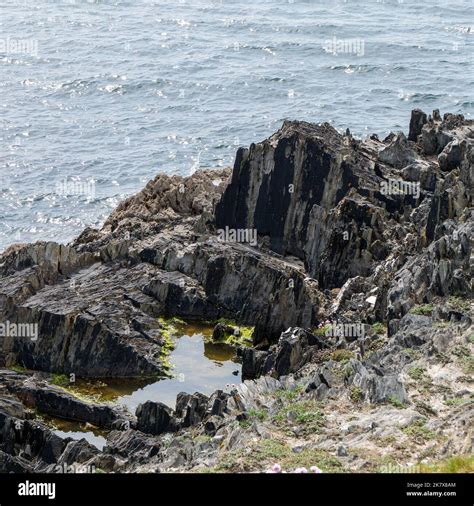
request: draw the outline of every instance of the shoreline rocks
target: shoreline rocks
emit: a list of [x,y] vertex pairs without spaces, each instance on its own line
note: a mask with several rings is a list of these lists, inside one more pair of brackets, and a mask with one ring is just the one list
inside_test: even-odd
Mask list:
[[[420,431],[426,436],[438,430],[449,435],[450,449],[444,451],[435,436],[437,457],[468,449],[470,445],[452,432],[445,422],[456,408],[461,425],[470,412],[467,406],[443,405],[445,392],[470,391],[469,377],[472,365],[472,252],[474,232],[474,122],[460,115],[412,112],[408,137],[401,133],[361,140],[340,133],[328,124],[288,121],[269,139],[238,150],[233,169],[201,170],[186,178],[160,174],[141,191],[119,205],[100,230],[87,229],[68,246],[47,242],[12,246],[0,255],[0,323],[8,322],[8,335],[0,329],[0,367],[22,366],[37,371],[106,378],[167,377],[169,337],[159,318],[170,317],[216,322],[222,319],[253,328],[252,346],[239,348],[244,383],[208,395],[180,393],[174,410],[152,398],[138,407],[135,417],[112,407],[84,403],[35,375],[27,379],[13,372],[0,374],[0,470],[38,470],[55,463],[93,463],[107,471],[150,472],[218,466],[241,448],[276,437],[304,441],[310,451],[332,452],[349,469],[365,469],[351,447],[380,451],[366,433],[366,425],[378,437],[378,426],[402,439],[415,433],[419,417],[433,425]],[[65,442],[39,421],[30,419],[30,408],[107,428],[107,446],[101,451],[83,442]],[[216,324],[215,339],[234,333],[235,325]],[[401,421],[412,428],[408,435],[395,426],[393,415],[398,408]],[[26,429],[19,437],[12,428],[15,419],[24,420]],[[34,465],[26,464],[27,446],[35,444]],[[360,425],[349,419],[354,410],[361,419]],[[327,436],[324,443],[312,437],[320,432]],[[374,421],[363,406],[372,405]],[[366,434],[356,441],[351,434]]]

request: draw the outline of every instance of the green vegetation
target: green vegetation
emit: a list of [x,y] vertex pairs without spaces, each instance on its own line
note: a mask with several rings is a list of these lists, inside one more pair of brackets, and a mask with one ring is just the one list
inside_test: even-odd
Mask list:
[[454,456],[442,461],[437,462],[429,464],[421,464],[421,472],[432,473],[474,473],[474,455],[463,455],[461,456]]
[[387,402],[397,408],[402,409],[406,407],[404,403],[400,401],[396,398],[392,396],[390,396]]
[[352,386],[350,392],[350,398],[353,402],[357,403],[362,401],[364,397],[364,396],[363,392],[361,388],[356,386]]
[[452,350],[452,354],[458,357],[462,369],[466,374],[470,375],[474,374],[474,358],[469,348],[461,345],[456,347]]
[[326,332],[330,330],[332,325],[328,324],[322,327],[313,329],[313,334],[317,336],[322,337],[326,336]]
[[52,374],[52,379],[51,377],[50,383],[57,386],[66,387],[70,386],[71,384],[68,377],[66,375],[62,374]]
[[299,467],[306,467],[308,470],[311,466],[316,465],[325,472],[343,472],[343,467],[341,463],[337,458],[322,450],[314,450],[305,448],[298,452],[294,452],[290,446],[274,439],[263,439],[250,448],[239,448],[226,454],[215,468],[208,470],[208,472],[242,472],[263,471],[270,468],[273,464],[277,463],[281,465],[282,469],[286,471],[292,471]]
[[240,335],[237,335],[232,332],[226,332],[223,338],[216,340],[211,337],[212,342],[226,343],[232,346],[251,346],[253,341],[253,337],[254,327],[250,326],[243,326],[239,325],[234,321],[222,318],[218,322],[229,326],[238,329]]
[[185,324],[184,322],[175,317],[168,319],[161,317],[158,320],[161,330],[161,334],[163,341],[160,354],[160,359],[164,369],[165,373],[169,374],[173,366],[168,358],[175,347],[174,340],[178,333],[177,325]]
[[425,304],[423,305],[417,305],[413,307],[409,312],[416,315],[431,316],[434,309],[434,308],[433,304]]
[[413,379],[419,381],[425,378],[426,369],[416,366],[412,367],[408,373],[409,376]]
[[414,360],[415,360],[420,357],[420,353],[419,351],[412,348],[404,348],[404,350],[403,351],[408,355]]
[[300,395],[303,390],[302,386],[297,385],[294,389],[289,390],[285,389],[279,389],[274,392],[274,396],[278,399],[285,401],[293,401]]
[[20,374],[28,372],[28,370],[24,367],[18,364],[15,364],[10,367],[11,370],[15,372],[20,373]]
[[266,420],[268,416],[267,412],[263,410],[254,409],[250,409],[247,413],[250,419],[256,419],[262,421]]
[[402,430],[405,434],[413,439],[417,442],[422,443],[428,440],[436,438],[436,434],[427,428],[426,428],[424,420],[417,420],[408,426],[403,428]]
[[463,404],[471,400],[472,400],[473,396],[470,397],[472,398],[460,397],[453,397],[444,401],[447,406],[455,407]]
[[293,432],[295,425],[299,430],[300,435],[317,433],[324,424],[324,416],[317,401],[313,400],[305,400],[290,402],[279,410],[274,417],[275,425],[287,432]]
[[332,351],[331,357],[334,361],[338,362],[345,363],[349,362],[351,358],[355,358],[353,352],[347,349],[338,349],[333,352]]
[[467,312],[470,310],[472,302],[468,299],[463,298],[459,296],[450,296],[448,299],[448,305],[452,307],[460,312]]
[[381,334],[386,334],[387,330],[386,326],[381,322],[377,322],[372,325],[372,329],[374,333],[378,335]]

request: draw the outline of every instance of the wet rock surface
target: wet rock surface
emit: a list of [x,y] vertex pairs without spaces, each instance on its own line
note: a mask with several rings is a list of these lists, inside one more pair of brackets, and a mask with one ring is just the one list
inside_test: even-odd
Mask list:
[[[100,230],[87,229],[69,246],[48,242],[12,246],[0,256],[0,408],[0,471],[5,472],[54,472],[57,465],[93,466],[107,472],[262,471],[278,457],[292,466],[319,464],[326,470],[379,471],[388,452],[399,466],[411,461],[423,466],[472,453],[473,250],[474,123],[459,115],[412,112],[408,136],[398,132],[381,141],[375,135],[363,141],[341,134],[330,125],[288,121],[268,140],[239,149],[233,169],[199,171],[188,177],[159,175],[142,190],[119,205]],[[112,405],[82,399],[51,384],[51,373],[96,378],[163,378],[170,374],[168,360],[169,334],[159,317],[174,317],[215,323],[214,340],[234,333],[239,324],[254,327],[252,346],[239,348],[243,381],[207,396],[197,392],[179,394],[174,409],[153,398],[141,404],[134,415]],[[90,424],[106,430],[106,445],[101,451],[85,441],[59,437],[38,413]],[[14,372],[18,367],[37,372]]]

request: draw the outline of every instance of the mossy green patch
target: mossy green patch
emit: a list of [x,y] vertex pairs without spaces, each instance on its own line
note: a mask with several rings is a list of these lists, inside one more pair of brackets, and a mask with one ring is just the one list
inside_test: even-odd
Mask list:
[[313,329],[313,334],[319,337],[323,337],[327,335],[325,334],[331,329],[331,325],[329,324],[328,324],[321,327]]
[[413,367],[409,370],[408,375],[413,379],[419,381],[425,378],[426,370],[425,368],[414,366],[416,367]]
[[409,312],[416,315],[431,316],[434,310],[434,308],[433,304],[424,304],[422,305],[417,305],[413,307]]
[[426,422],[423,420],[417,420],[408,426],[403,428],[402,431],[408,436],[418,443],[422,443],[429,440],[436,438],[436,434],[432,431],[428,429],[425,425]]
[[405,408],[406,406],[405,404],[396,398],[392,396],[390,396],[387,402],[393,406],[398,408],[401,409]]
[[462,313],[467,312],[471,309],[472,303],[472,301],[466,298],[464,298],[460,296],[449,296],[448,301],[448,305],[454,309]]
[[334,361],[338,362],[345,363],[349,362],[351,358],[354,358],[354,353],[351,351],[347,349],[338,349],[334,351],[333,351],[331,355],[331,357]]
[[362,401],[364,397],[364,396],[363,392],[361,388],[356,386],[352,386],[350,390],[350,398],[353,402],[357,403]]
[[234,321],[228,319],[220,318],[217,323],[221,323],[238,330],[238,333],[230,332],[225,332],[224,336],[217,340],[211,336],[208,340],[217,343],[223,343],[228,344],[235,347],[240,346],[251,346],[253,342],[254,327],[250,326],[239,325]]
[[378,335],[382,334],[384,335],[387,333],[387,329],[384,323],[380,322],[377,322],[372,325],[372,329],[374,333]]

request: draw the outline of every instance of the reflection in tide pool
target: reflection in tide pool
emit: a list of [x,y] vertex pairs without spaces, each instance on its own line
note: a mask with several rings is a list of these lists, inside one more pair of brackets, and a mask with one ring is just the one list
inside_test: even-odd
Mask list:
[[[177,394],[181,392],[193,393],[198,392],[208,395],[219,389],[224,389],[226,385],[240,382],[241,372],[241,365],[236,362],[235,348],[223,343],[218,344],[207,342],[205,338],[213,334],[210,326],[185,324],[179,329],[181,333],[185,334],[175,340],[175,349],[171,352],[170,360],[173,366],[173,378],[167,378],[151,382],[141,379],[104,380],[104,382],[83,382],[79,380],[77,384],[78,390],[84,390],[85,394],[92,395],[102,402],[108,401],[118,405],[125,405],[130,412],[134,414],[139,404],[149,400],[166,404],[174,409]],[[102,450],[106,443],[104,431],[92,429],[90,425],[53,418],[49,421],[54,425],[56,434],[61,437],[68,437],[78,440],[84,438],[91,444]]]
[[174,409],[177,394],[181,392],[193,393],[197,391],[207,395],[218,389],[222,389],[228,384],[240,382],[241,366],[235,362],[235,349],[229,345],[223,344],[205,343],[203,333],[198,333],[191,335],[184,335],[176,340],[176,346],[171,355],[171,362],[174,366],[173,371],[174,377],[170,379],[163,379],[134,390],[130,392],[130,385],[123,382],[108,382],[108,388],[116,391],[119,395],[116,399],[117,404],[126,405],[129,410],[134,413],[139,404],[149,400],[163,402]]

